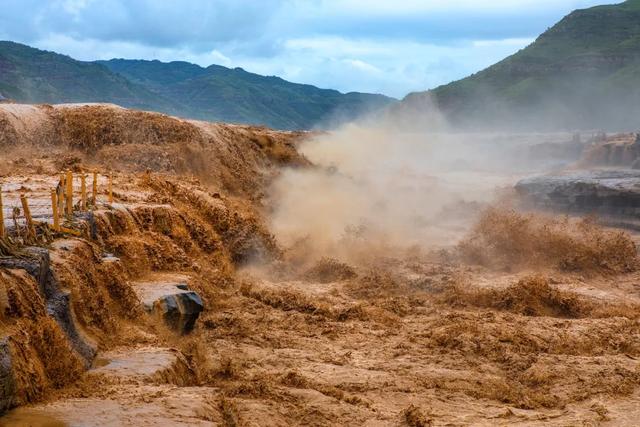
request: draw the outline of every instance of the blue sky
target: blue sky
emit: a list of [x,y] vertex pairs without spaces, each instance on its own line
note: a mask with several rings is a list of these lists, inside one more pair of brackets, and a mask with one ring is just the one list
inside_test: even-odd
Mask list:
[[346,91],[377,92],[401,98],[411,91],[427,89],[471,74],[515,52],[533,41],[537,35],[574,9],[606,3],[602,1],[574,0],[314,0],[2,0],[0,10],[0,39],[11,40],[66,54],[80,60],[109,59],[114,57],[190,61],[204,66],[212,64],[243,68],[260,74],[280,76],[288,80]]

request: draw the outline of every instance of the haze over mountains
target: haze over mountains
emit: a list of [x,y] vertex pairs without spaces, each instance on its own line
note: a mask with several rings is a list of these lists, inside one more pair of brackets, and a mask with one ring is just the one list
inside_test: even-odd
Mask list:
[[215,65],[205,68],[185,62],[162,63],[158,61],[119,60],[88,62],[78,61],[66,56],[29,47],[20,43],[0,42],[0,95],[20,102],[39,103],[87,102],[108,102],[131,108],[156,111],[196,119],[265,125],[280,129],[306,129],[351,119],[367,111],[387,105],[394,99],[381,95],[354,93],[343,94],[335,90],[322,89],[309,85],[291,83],[277,77],[267,77],[247,72],[239,68],[233,69]]
[[640,0],[629,0],[621,4],[601,6],[574,11],[540,36],[533,44],[500,62],[467,78],[424,92],[410,94],[401,102],[404,107],[423,108],[432,101],[453,125],[470,128],[543,130],[564,129],[586,129],[637,130],[640,126]]
[[43,103],[78,102],[109,102],[132,108],[158,111],[183,117],[214,121],[260,124],[280,129],[308,129],[328,126],[355,118],[364,113],[394,105],[395,111],[413,110],[412,119],[417,121],[435,105],[455,128],[478,130],[574,130],[578,129],[635,130],[639,128],[640,106],[640,0],[629,0],[623,3],[574,11],[541,35],[528,47],[492,66],[466,78],[431,90],[409,94],[401,103],[383,95],[348,93],[288,82],[278,77],[268,77],[215,65],[204,68],[191,63],[114,59],[107,61],[85,62],[11,42],[0,42],[0,95],[20,102]]

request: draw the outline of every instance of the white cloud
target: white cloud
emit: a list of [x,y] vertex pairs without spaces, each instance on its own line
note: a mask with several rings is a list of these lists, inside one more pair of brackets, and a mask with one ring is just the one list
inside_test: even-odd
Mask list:
[[284,47],[289,50],[294,51],[321,52],[333,52],[335,56],[374,56],[388,54],[390,46],[383,41],[376,43],[372,43],[371,40],[361,39],[346,38],[338,36],[316,36],[314,37],[300,38],[288,40],[284,43]]
[[106,42],[94,39],[77,39],[64,35],[54,35],[35,43],[38,47],[67,54],[81,60],[121,58],[132,59],[156,59],[167,62],[177,60],[187,61],[204,66],[215,64],[231,67],[241,67],[249,71],[265,75],[277,75],[289,81],[312,84],[325,88],[333,88],[345,92],[353,91],[382,93],[401,98],[411,91],[431,88],[468,75],[495,62],[525,46],[531,40],[476,41],[442,45],[401,40],[355,39],[336,37],[325,37],[298,39],[285,41],[276,55],[263,57],[234,53],[233,46],[223,46],[200,54],[188,48],[163,48],[148,46],[140,43],[115,41]]
[[522,47],[532,43],[536,38],[506,38],[508,39],[496,40],[474,40],[471,44],[475,47],[484,47],[507,46],[513,46]]
[[336,13],[389,15],[410,15],[437,12],[456,12],[461,11],[468,12],[472,11],[485,13],[498,11],[530,9],[534,8],[542,9],[556,6],[560,3],[565,3],[568,7],[575,8],[593,4],[593,1],[583,0],[564,1],[552,0],[495,0],[489,1],[467,0],[404,0],[400,3],[386,0],[323,0],[315,3],[316,7],[326,10],[334,10]]
[[483,16],[494,14],[502,15],[514,13],[518,14],[554,10],[570,10],[602,4],[602,0],[493,0],[489,1],[469,0],[402,0],[401,2],[385,0],[319,0],[315,1],[303,0],[287,0],[288,6],[282,10],[299,16],[312,15],[324,19],[348,16],[353,18],[376,17],[394,18],[401,17],[412,18],[437,14],[455,15],[455,14]]
[[296,82],[311,82],[322,87],[334,88],[345,91],[380,92],[401,98],[410,91],[427,89],[466,76],[499,60],[525,46],[530,40],[521,40],[519,44],[512,40],[492,43],[461,42],[444,45],[403,40],[355,39],[336,37],[309,38],[290,40],[284,43],[282,51],[275,57],[258,60],[248,57],[233,57],[233,62],[249,70],[253,70],[263,74],[275,74]]
[[92,0],[64,0],[60,2],[58,2],[60,6],[63,10],[72,15],[76,18],[78,18],[83,9],[84,9],[89,5]]
[[209,54],[209,58],[211,59],[211,62],[206,64],[202,64],[201,59],[198,63],[202,65],[211,65],[211,63],[213,63],[219,65],[229,66],[232,65],[232,60],[217,50],[213,49]]
[[204,66],[214,63],[231,67],[239,66],[258,74],[277,75],[289,80],[345,91],[379,92],[400,97],[413,90],[423,90],[466,76],[511,54],[530,43],[538,34],[571,9],[596,4],[601,0],[496,0],[489,2],[474,0],[405,0],[398,2],[383,0],[193,0],[176,1],[139,0],[2,0],[0,11],[0,37],[63,53],[82,60],[107,59],[114,57],[188,61]]
[[352,67],[357,70],[370,74],[377,74],[379,75],[383,73],[383,71],[376,67],[361,60],[355,59],[346,59],[342,61],[344,61],[347,65]]
[[191,62],[203,66],[214,64],[229,66],[234,66],[233,61],[218,50],[201,53],[195,53],[187,48],[164,48],[150,47],[139,43],[114,41],[108,42],[92,39],[83,39],[79,40],[65,35],[55,35],[35,43],[39,48],[56,52],[67,54],[75,59],[88,61],[93,60],[105,60],[114,58],[137,59],[157,59],[161,61],[168,62],[177,60]]

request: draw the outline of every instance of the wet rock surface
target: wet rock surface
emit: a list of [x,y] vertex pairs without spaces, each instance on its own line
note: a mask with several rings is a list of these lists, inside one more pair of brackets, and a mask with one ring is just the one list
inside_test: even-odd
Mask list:
[[634,217],[640,217],[640,171],[628,169],[608,170],[572,171],[551,175],[537,176],[524,179],[518,182],[515,187],[517,193],[528,202],[538,207],[572,213],[590,213],[617,216]]
[[81,355],[84,360],[88,368],[96,354],[96,344],[78,329],[71,310],[71,294],[67,291],[60,291],[47,301],[47,313],[55,319],[67,336],[71,345],[76,352]]
[[0,412],[3,412],[14,405],[13,401],[13,397],[15,393],[15,381],[13,377],[12,367],[11,352],[7,338],[5,337],[0,342]]
[[186,275],[166,276],[166,275],[143,281],[134,282],[133,287],[147,312],[155,314],[163,318],[169,327],[182,334],[190,332],[204,307],[200,296],[195,292],[189,289]]
[[[208,407],[206,400],[211,391],[201,387],[142,386],[138,388],[138,393],[142,393],[150,401],[143,403],[132,398],[133,394],[124,396],[119,399],[101,398],[74,398],[34,407],[23,407],[11,412],[3,418],[0,424],[4,427],[45,426],[90,427],[119,426],[211,426],[220,425],[222,418],[216,411]],[[211,417],[212,421],[202,419]]]
[[[80,355],[86,368],[90,366],[96,353],[96,344],[80,330],[72,312],[70,292],[61,288],[58,279],[51,267],[50,253],[48,249],[36,247],[26,247],[21,257],[7,258],[0,258],[0,267],[25,271],[34,278],[45,303],[47,315],[54,319],[66,336],[69,343],[75,352]],[[13,369],[14,368],[8,343],[5,339],[0,345],[0,413],[5,411],[14,405]]]
[[[8,269],[25,271],[37,284],[37,291],[41,296],[47,315],[53,318],[65,335],[70,347],[80,356],[86,368],[90,366],[96,353],[96,345],[79,328],[72,312],[71,303],[71,293],[61,288],[58,279],[52,269],[49,249],[34,247],[26,247],[19,257],[0,258],[0,267]],[[8,337],[4,337],[0,344],[0,413],[4,412],[18,404],[16,381],[16,371],[15,350],[12,346]]]
[[207,400],[215,390],[204,387],[191,387],[193,373],[189,368],[182,354],[175,349],[154,347],[139,347],[115,349],[99,355],[95,360],[94,368],[87,372],[87,378],[99,377],[98,381],[105,391],[103,396],[87,398],[69,398],[51,403],[19,408],[10,412],[0,420],[0,426],[120,426],[124,425],[139,426],[169,425],[174,426],[201,426],[218,425],[212,421],[220,418],[216,410],[207,404]]
[[[102,354],[95,359],[94,366],[87,374],[92,375],[98,375],[119,379],[126,378],[141,381],[154,381],[160,383],[188,382],[189,372],[189,367],[182,354],[175,349],[150,347],[116,349]],[[182,381],[174,381],[178,378]]]

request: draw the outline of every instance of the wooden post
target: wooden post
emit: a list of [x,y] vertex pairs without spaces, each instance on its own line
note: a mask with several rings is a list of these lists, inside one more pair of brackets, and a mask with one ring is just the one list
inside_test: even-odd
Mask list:
[[93,171],[93,175],[92,192],[92,204],[94,208],[97,206],[97,171]]
[[4,215],[2,197],[2,188],[0,185],[0,238],[5,236],[5,232],[4,219]]
[[52,209],[53,215],[53,229],[57,232],[61,231],[60,230],[60,220],[58,208],[58,197],[56,189],[52,189],[51,192]]
[[36,235],[35,228],[28,204],[27,197],[23,194],[22,193],[20,197],[22,205],[25,218],[27,223],[27,227],[28,233],[30,236],[35,238]]
[[71,220],[73,216],[73,174],[69,169],[66,173],[65,183],[66,185],[65,195],[66,197],[66,213],[69,220]]
[[64,216],[65,189],[66,185],[65,180],[65,175],[64,173],[60,173],[60,181],[57,189],[58,189],[57,197],[58,207],[58,212],[60,217]]
[[110,204],[114,203],[113,202],[113,194],[112,190],[113,182],[113,174],[111,171],[109,175],[108,190],[108,199]]
[[82,173],[81,174],[81,209],[83,212],[87,210],[87,200],[86,181],[86,174]]

